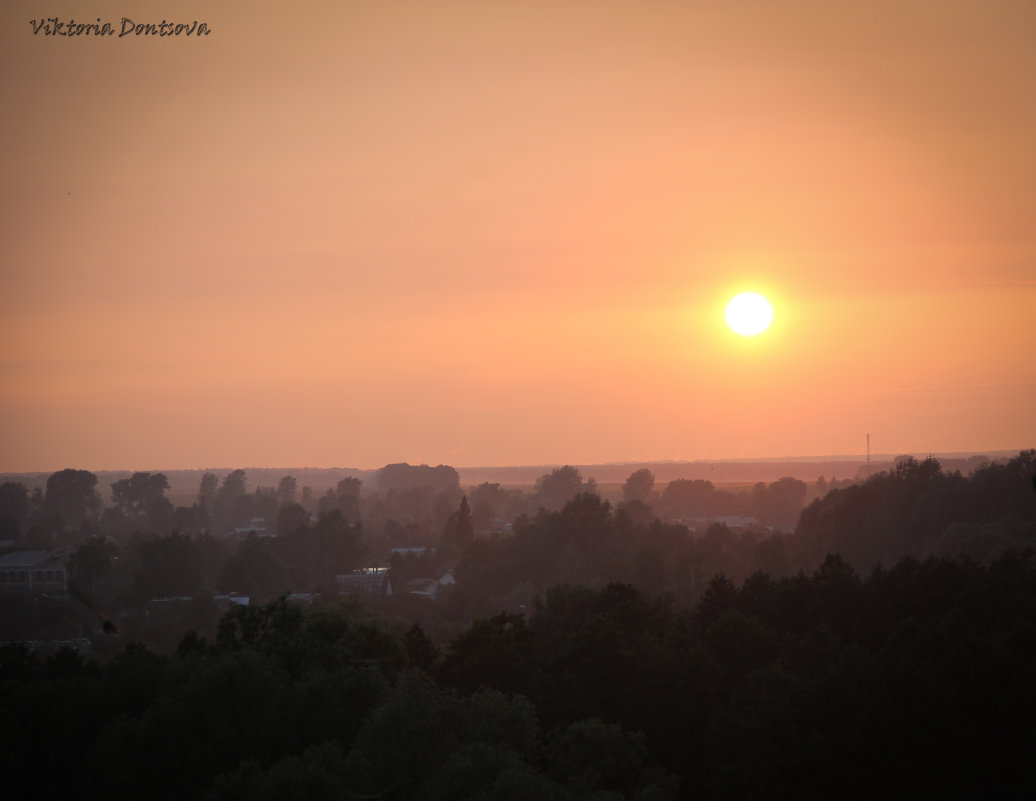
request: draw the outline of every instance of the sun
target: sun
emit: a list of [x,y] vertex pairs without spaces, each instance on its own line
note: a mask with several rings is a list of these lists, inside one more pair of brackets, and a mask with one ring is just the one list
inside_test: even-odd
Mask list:
[[773,309],[768,300],[760,294],[753,292],[746,292],[737,295],[729,301],[725,313],[725,318],[728,325],[733,331],[743,336],[755,336],[765,331],[771,324],[773,317]]

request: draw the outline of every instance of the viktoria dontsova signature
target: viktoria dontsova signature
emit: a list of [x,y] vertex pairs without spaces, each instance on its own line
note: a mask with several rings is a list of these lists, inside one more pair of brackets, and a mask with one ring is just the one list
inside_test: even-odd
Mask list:
[[55,36],[116,36],[120,38],[128,36],[154,36],[158,37],[179,36],[207,36],[212,32],[207,23],[196,21],[185,23],[170,22],[163,19],[161,23],[138,23],[127,17],[122,17],[117,29],[111,22],[103,22],[98,17],[94,23],[84,23],[71,19],[65,21],[55,17],[37,20],[30,20],[34,35]]

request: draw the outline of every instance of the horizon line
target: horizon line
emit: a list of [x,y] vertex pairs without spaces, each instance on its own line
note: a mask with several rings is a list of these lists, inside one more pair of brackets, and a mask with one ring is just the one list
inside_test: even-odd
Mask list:
[[[489,464],[459,465],[441,462],[437,465],[432,465],[428,462],[388,462],[378,467],[299,465],[290,466],[278,465],[253,465],[242,467],[184,467],[132,468],[72,468],[107,473],[161,472],[168,471],[214,472],[229,470],[348,470],[363,472],[375,472],[390,464],[408,464],[415,466],[448,466],[456,470],[546,469],[555,469],[562,466],[585,467],[611,467],[662,464],[673,465],[690,464],[788,462],[867,462],[867,454],[826,454],[816,455],[749,457],[722,457],[687,459],[645,459],[598,462],[551,462],[512,464]],[[1024,447],[1015,449],[994,449],[961,451],[873,453],[869,456],[871,461],[881,460],[888,461],[904,456],[919,458],[967,458],[977,456],[987,456],[998,457],[1016,455],[1029,449]],[[65,467],[54,470],[0,470],[0,475],[46,475],[70,468]]]

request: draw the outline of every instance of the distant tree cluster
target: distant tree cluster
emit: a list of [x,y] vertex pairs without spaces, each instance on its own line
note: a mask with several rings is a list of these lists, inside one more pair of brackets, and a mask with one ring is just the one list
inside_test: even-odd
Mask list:
[[[536,516],[518,518],[513,536],[477,540],[463,554],[454,602],[486,612],[503,596],[531,597],[557,584],[603,585],[609,581],[623,581],[651,593],[667,592],[681,602],[692,603],[712,576],[722,572],[738,583],[760,569],[776,577],[815,569],[828,553],[839,553],[856,569],[867,572],[878,564],[891,565],[905,556],[963,555],[985,563],[1013,549],[1036,548],[1035,451],[1025,451],[1006,463],[985,465],[968,476],[942,472],[936,460],[901,459],[893,471],[876,474],[862,484],[830,489],[804,509],[793,533],[782,533],[791,517],[798,515],[807,485],[792,478],[754,487],[733,507],[735,494],[718,490],[708,481],[672,481],[658,498],[651,494],[649,476],[632,476],[624,488],[625,501],[615,508],[594,494],[578,495],[557,512],[540,511]],[[684,524],[664,523],[643,500],[644,496],[657,502],[668,516],[713,518],[730,511],[754,512],[760,522],[769,521],[777,531],[751,527],[737,531],[714,521],[695,534]]]
[[828,553],[840,553],[858,570],[866,571],[879,564],[892,564],[907,554],[916,556],[965,554],[978,561],[987,561],[1012,548],[1036,546],[1036,450],[1029,450],[1004,463],[982,465],[967,477],[958,472],[945,473],[936,459],[901,458],[892,470],[874,475],[864,482],[830,492],[804,509],[794,536],[802,564],[817,564]]
[[755,484],[750,493],[740,493],[717,489],[712,482],[705,480],[678,479],[667,484],[658,500],[658,506],[665,517],[691,520],[740,515],[753,517],[762,526],[789,530],[794,527],[808,491],[806,483],[787,476],[769,485],[762,482]]
[[[556,584],[599,586],[618,580],[650,593],[668,592],[681,603],[693,603],[716,572],[741,582],[757,569],[778,577],[816,568],[827,553],[839,553],[860,572],[910,556],[965,554],[985,564],[1008,550],[1032,546],[1036,537],[1036,494],[1032,490],[1035,454],[1027,450],[1008,462],[976,464],[970,476],[944,471],[936,460],[903,459],[859,484],[819,480],[813,486],[789,477],[737,491],[723,490],[704,480],[674,480],[658,491],[651,470],[637,469],[624,483],[618,505],[603,500],[595,483],[568,465],[543,474],[529,493],[487,482],[463,492],[453,468],[390,464],[377,474],[380,489],[365,489],[361,479],[347,476],[318,498],[287,474],[275,486],[250,488],[245,470],[203,474],[194,504],[174,507],[168,498],[169,482],[163,473],[137,472],[111,483],[110,504],[103,509],[95,475],[84,470],[61,470],[48,478],[45,489],[30,493],[21,483],[0,484],[0,526],[19,548],[77,547],[69,561],[74,584],[108,607],[138,606],[152,598],[195,596],[232,592],[263,600],[285,592],[333,591],[336,576],[370,564],[393,565],[400,583],[437,574],[443,563],[458,559],[456,588],[445,593],[442,615],[461,621],[502,609],[517,609]],[[427,549],[421,558],[392,558],[392,549]],[[0,608],[0,624],[23,613]]]
[[383,492],[428,487],[434,492],[439,492],[459,486],[459,475],[455,469],[444,464],[433,468],[425,465],[416,466],[405,463],[398,463],[384,466],[376,472],[374,482],[377,489]]
[[540,511],[535,517],[518,519],[513,535],[475,540],[463,553],[457,572],[458,587],[450,598],[457,609],[486,613],[506,595],[530,601],[533,596],[561,583],[600,586],[614,580],[629,583],[649,593],[669,593],[683,602],[691,602],[711,576],[722,571],[741,579],[756,569],[769,569],[781,576],[792,569],[787,537],[751,531],[733,531],[721,523],[711,524],[703,534],[694,534],[683,524],[665,523],[644,513],[642,502],[635,500],[615,508],[595,494],[582,494],[569,501],[560,512]]

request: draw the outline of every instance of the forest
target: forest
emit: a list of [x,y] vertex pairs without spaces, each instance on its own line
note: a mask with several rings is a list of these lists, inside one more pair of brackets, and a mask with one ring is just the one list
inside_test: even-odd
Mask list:
[[[36,493],[9,482],[0,486],[0,519],[13,548],[65,549],[69,573],[68,597],[3,593],[0,698],[6,724],[0,749],[8,774],[24,773],[39,797],[116,798],[654,799],[798,797],[813,798],[1032,797],[1027,759],[1036,741],[1031,725],[1036,709],[1036,450],[965,473],[944,470],[937,460],[902,458],[888,471],[836,486],[786,479],[732,491],[701,481],[674,481],[657,490],[649,470],[632,473],[613,501],[571,467],[545,473],[529,493],[485,483],[462,492],[450,467],[386,466],[370,491],[348,478],[314,500],[285,480],[277,488],[248,490],[244,471],[205,476],[194,504],[172,508],[163,474],[137,474],[114,483],[105,508],[87,471],[61,471]],[[342,592],[337,577],[385,563],[397,591],[388,597]],[[89,633],[90,651],[32,646],[36,632],[75,625]],[[404,589],[445,569],[454,578],[433,599]],[[218,598],[234,592],[251,597],[247,606]],[[258,518],[273,522],[271,532],[247,527]]]

